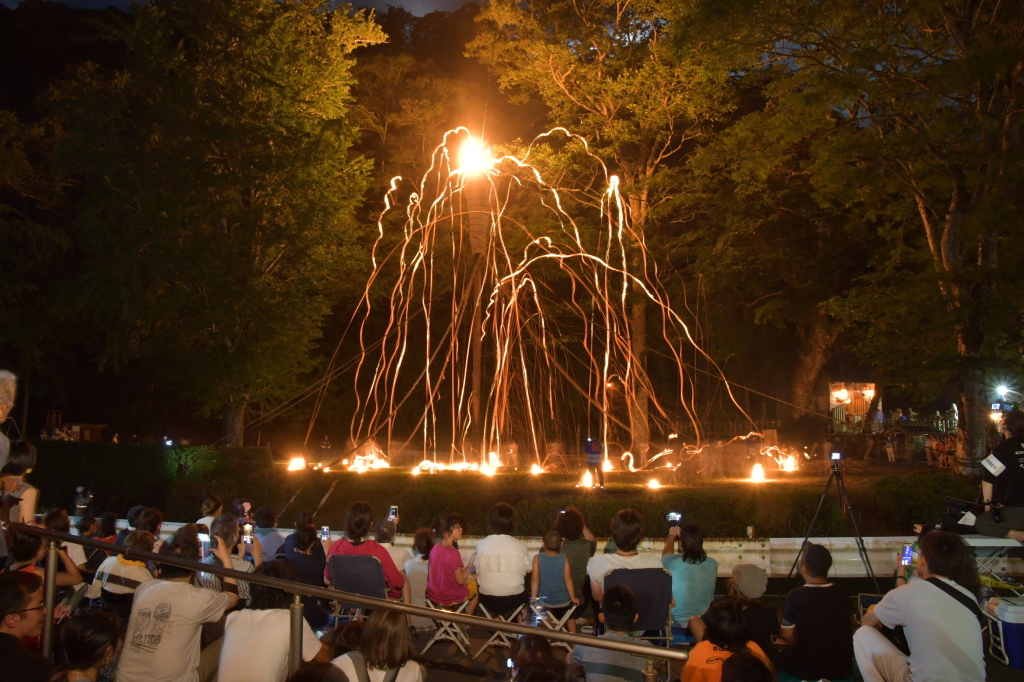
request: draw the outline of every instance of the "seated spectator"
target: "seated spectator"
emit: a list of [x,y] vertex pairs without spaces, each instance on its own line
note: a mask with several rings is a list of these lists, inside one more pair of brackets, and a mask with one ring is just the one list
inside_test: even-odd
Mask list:
[[[290,636],[290,606],[293,600],[292,595],[283,590],[252,583],[251,588],[252,597],[249,608],[233,612],[227,615],[218,674],[218,682],[285,682],[288,668]],[[332,662],[331,647],[320,642],[308,623],[303,620],[302,661]],[[263,562],[255,574],[281,580],[296,581],[296,575],[284,561]]]
[[[978,517],[974,528],[977,533],[987,536],[1009,538],[1024,543],[1024,412],[1016,408],[1003,416],[1001,428],[1009,436],[993,450],[992,455],[1006,468],[996,477],[986,467],[982,467],[982,491],[987,510]],[[991,503],[1002,505],[1000,511],[1000,522],[996,523],[992,516]]]
[[590,582],[587,578],[587,567],[589,559],[595,555],[597,544],[596,538],[586,525],[584,516],[577,508],[570,506],[557,515],[555,526],[562,536],[562,545],[560,550],[568,559],[573,580],[574,595],[581,600],[577,613],[583,613],[590,599]]
[[799,567],[806,585],[792,589],[786,596],[780,639],[792,645],[779,653],[776,659],[780,680],[816,680],[824,678],[835,681],[850,679],[852,672],[852,620],[849,600],[844,591],[828,581],[827,574],[832,565],[832,557],[824,546],[808,542],[803,546]]
[[38,489],[25,481],[24,477],[32,471],[36,464],[37,457],[35,448],[29,441],[17,440],[10,443],[8,456],[0,472],[0,476],[7,479],[7,496],[10,502],[9,513],[9,519],[14,522],[32,525],[36,525],[36,512],[38,501]]
[[527,677],[531,679],[541,679],[532,673],[526,672],[531,668],[547,669],[552,674],[552,678],[560,682],[566,679],[566,665],[560,658],[556,657],[553,648],[547,639],[538,635],[522,635],[514,642],[512,650],[512,657],[516,674],[514,679],[518,680],[522,677]]
[[[748,630],[749,638],[757,644],[775,666],[775,651],[772,638],[779,634],[780,626],[775,611],[764,606],[757,601],[765,592],[767,585],[767,575],[764,570],[754,564],[735,564],[732,571],[732,576],[727,583],[727,591],[726,600],[741,610],[743,621]],[[690,618],[690,629],[697,641],[703,639],[705,624],[701,617]]]
[[4,679],[21,682],[49,682],[52,668],[51,662],[46,658],[23,647],[22,640],[36,638],[42,635],[44,620],[48,616],[43,599],[43,577],[30,572],[14,571],[0,575],[0,658]]
[[244,498],[237,498],[232,500],[229,511],[234,514],[242,521],[252,522],[253,520],[251,516],[253,509],[252,501]]
[[[419,606],[425,606],[426,591],[428,578],[429,557],[433,544],[433,532],[427,528],[419,528],[414,535],[413,545],[416,556],[408,560],[404,565],[404,570],[409,587],[410,603]],[[433,629],[434,625],[430,619],[419,616],[413,616],[411,620],[412,627],[424,630]]]
[[[579,645],[573,649],[566,660],[571,677],[585,674],[587,682],[615,682],[622,680],[629,682],[642,682],[642,671],[646,666],[645,660],[624,652]],[[638,617],[636,597],[631,590],[621,585],[611,586],[602,597],[601,608],[598,618],[605,626],[606,632],[599,638],[633,642],[645,646],[654,646],[642,640],[635,640],[629,634],[631,627]]]
[[100,517],[99,524],[99,528],[94,539],[110,543],[115,543],[118,532],[117,526],[118,516],[113,512],[106,512]]
[[[690,619],[698,616],[706,611],[714,596],[718,567],[717,561],[713,558],[709,558],[704,550],[702,529],[697,524],[688,523],[681,527],[671,527],[662,552],[662,565],[672,576],[672,588],[674,604],[671,611],[673,622],[684,628],[689,628]],[[675,553],[674,548],[678,540],[681,553]]]
[[[294,535],[296,539],[293,549],[285,554],[285,561],[294,573],[295,579],[302,583],[316,587],[324,587],[324,574],[326,566],[326,559],[313,555],[313,548],[320,545],[315,528],[310,525],[299,527]],[[307,621],[315,630],[325,626],[329,620],[330,614],[321,601],[315,597],[309,596],[303,596],[304,614]]]
[[357,650],[340,656],[332,661],[350,680],[364,679],[360,673],[365,672],[369,682],[382,682],[391,670],[399,670],[394,682],[423,682],[426,678],[425,672],[419,664],[412,660],[411,634],[404,616],[396,612],[379,609],[374,611],[366,622]]
[[[145,562],[130,559],[123,553],[105,559],[98,569],[87,594],[90,599],[103,599],[103,611],[111,611],[125,621],[130,617],[132,602],[135,591],[142,583],[150,581],[153,577]],[[151,552],[154,544],[153,535],[145,531],[136,531],[129,535],[124,547],[125,551],[132,549]]]
[[[231,560],[228,565],[221,562],[220,555],[211,551],[211,555],[201,559],[202,563],[218,566],[227,566],[235,570],[251,573],[255,567],[262,563],[262,553],[258,550],[259,542],[255,537],[252,549],[255,565],[244,560],[245,545],[240,540],[239,520],[234,514],[226,513],[216,517],[211,528],[211,546],[216,537],[221,545],[227,547]],[[210,573],[200,572],[197,579],[200,586],[212,590],[220,592],[223,578]],[[239,599],[246,603],[250,598],[250,584],[244,581],[237,584],[237,591]]]
[[[312,511],[308,510],[303,510],[298,513],[295,518],[294,527],[297,529],[302,526],[307,525],[315,527],[315,517]],[[286,536],[282,551],[286,554],[294,548],[295,540],[295,533]],[[318,542],[313,548],[312,555],[322,558],[326,558],[326,551],[322,542]]]
[[138,529],[139,520],[143,513],[147,508],[142,505],[136,505],[130,509],[126,516],[127,528],[118,531],[115,540],[115,544],[119,545],[123,545],[128,535]]
[[[348,512],[346,518],[347,537],[332,544],[327,554],[328,558],[334,554],[374,556],[379,560],[382,566],[389,598],[398,600],[402,597],[405,578],[395,565],[388,551],[374,540],[365,539],[373,526],[373,518],[371,506],[365,502],[357,502]],[[329,572],[325,569],[325,581],[329,583]]]
[[[854,635],[854,647],[857,663],[865,682],[928,682],[950,680],[962,682],[981,682],[986,679],[982,631],[979,618],[983,619],[977,600],[980,587],[972,551],[957,534],[934,530],[920,540],[920,554],[914,580],[891,591],[862,618],[862,626]],[[909,658],[876,629],[881,626],[891,628],[902,627],[910,648]]]
[[315,662],[311,663],[303,663],[297,671],[287,678],[287,682],[349,682],[347,676],[336,666],[330,663],[322,663]]
[[[86,558],[86,563],[84,570],[90,573],[94,573],[102,562],[107,558],[107,554],[104,550],[91,547],[87,547],[81,546]],[[95,537],[99,527],[98,521],[91,515],[81,516],[76,524],[76,529],[81,537],[93,539],[99,539]]]
[[[559,620],[565,616],[567,612],[578,607],[580,602],[575,594],[568,558],[559,552],[562,542],[561,534],[554,528],[544,534],[541,551],[533,557],[531,572],[531,597],[543,599],[549,613]],[[576,619],[571,617],[567,622],[568,631],[576,633]]]
[[152,551],[159,553],[163,542],[161,535],[163,516],[160,510],[153,508],[147,508],[140,514],[138,522],[137,529],[151,533],[155,539],[154,550]]
[[661,558],[652,553],[638,553],[637,548],[644,536],[644,520],[640,513],[631,509],[619,510],[611,519],[611,533],[616,552],[595,555],[589,560],[587,569],[591,582],[591,591],[593,599],[600,603],[603,599],[604,579],[607,574],[617,569],[663,568]]
[[[43,526],[47,529],[52,531],[66,534],[70,534],[71,527],[70,520],[67,511],[61,508],[57,508],[46,513],[43,518]],[[62,543],[61,547],[80,570],[86,570],[88,559],[82,546],[74,543]],[[62,570],[62,567],[58,565],[58,571]]]
[[[217,673],[222,640],[218,640],[204,649],[200,648],[202,623],[215,623],[238,604],[237,581],[233,578],[223,578],[222,593],[193,585],[194,571],[163,564],[160,579],[142,583],[136,590],[125,644],[119,662],[116,679],[120,682],[153,682],[158,671],[162,680],[194,680],[198,682],[209,682]],[[198,540],[192,533],[179,531],[161,549],[161,554],[193,562],[199,562],[201,550]],[[215,536],[211,541],[213,553],[224,566],[230,564],[229,546]]]
[[750,651],[766,666],[771,666],[767,656],[757,644],[749,639],[749,633],[743,622],[741,609],[734,604],[724,600],[714,602],[703,616],[705,627],[704,638],[694,646],[682,671],[681,682],[720,682],[722,671],[722,662],[734,654],[743,651]]
[[766,665],[748,649],[733,654],[722,663],[721,676],[721,682],[775,682],[775,675],[772,668]]
[[278,521],[276,512],[272,506],[265,505],[256,510],[253,516],[256,526],[253,533],[259,538],[262,548],[262,561],[271,561],[279,557],[283,558],[284,552],[283,546],[285,537],[277,528]]
[[435,605],[444,608],[457,607],[464,602],[470,600],[465,613],[474,615],[478,601],[478,587],[476,581],[471,580],[468,567],[475,556],[471,557],[467,565],[464,565],[457,544],[469,527],[467,518],[457,513],[449,513],[442,518],[439,527],[442,541],[431,548],[429,558],[429,572],[425,595]]
[[525,577],[531,568],[530,554],[526,544],[511,536],[515,529],[516,517],[515,508],[505,503],[495,503],[488,513],[488,524],[494,532],[477,542],[475,564],[479,590],[479,602],[493,615],[508,613],[527,603],[529,596],[525,586]]
[[51,678],[52,682],[96,682],[101,672],[118,659],[123,643],[123,632],[121,619],[112,614],[89,610],[80,610],[63,625],[60,631],[57,644],[57,660],[61,662],[56,675]]
[[375,536],[376,542],[385,548],[391,556],[397,568],[404,573],[404,567],[407,562],[412,559],[411,553],[403,547],[396,547],[394,543],[395,541],[397,521],[393,521],[385,519],[377,522],[375,529]]
[[204,525],[210,527],[216,517],[224,513],[224,504],[222,499],[219,495],[211,494],[204,498],[201,508],[202,517],[196,523],[196,525]]
[[364,621],[349,621],[342,624],[338,624],[329,632],[323,636],[322,641],[328,644],[332,649],[333,653],[332,660],[357,649],[363,631],[364,625]]
[[[44,560],[46,553],[46,546],[42,537],[34,535],[16,533],[9,554],[10,561],[3,572],[26,572],[33,573],[41,577],[45,577],[45,570],[40,564]],[[58,572],[56,576],[56,583],[58,587],[66,587],[81,584],[83,580],[80,570],[71,559],[63,548],[58,548]]]

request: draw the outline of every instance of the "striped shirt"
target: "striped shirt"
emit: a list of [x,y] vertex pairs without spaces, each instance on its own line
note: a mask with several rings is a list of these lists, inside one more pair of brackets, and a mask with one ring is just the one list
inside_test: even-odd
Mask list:
[[[646,660],[628,653],[581,645],[575,647],[567,661],[570,667],[581,666],[585,671],[587,682],[642,682],[642,671],[646,665]],[[599,638],[631,642],[643,646],[653,646],[650,642],[633,639],[629,634],[609,632]]]

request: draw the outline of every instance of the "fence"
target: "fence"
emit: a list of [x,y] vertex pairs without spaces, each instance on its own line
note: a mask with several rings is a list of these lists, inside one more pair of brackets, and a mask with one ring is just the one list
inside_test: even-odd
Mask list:
[[[688,652],[665,648],[646,646],[621,640],[600,638],[494,620],[383,600],[267,577],[140,550],[119,548],[127,558],[152,562],[235,579],[279,589],[292,594],[289,658],[289,672],[295,671],[301,665],[303,608],[301,596],[311,596],[335,601],[340,600],[371,609],[382,609],[430,619],[436,621],[440,620],[518,635],[537,635],[550,640],[623,652],[646,660],[646,667],[642,674],[644,682],[657,681],[656,661],[676,661],[684,664],[688,657]],[[47,539],[44,586],[44,601],[47,613],[42,638],[42,654],[48,657],[52,654],[54,633],[53,615],[56,605],[56,581],[58,558],[58,541],[110,551],[112,545],[108,543],[22,524],[10,523],[10,528],[16,532],[38,535]]]

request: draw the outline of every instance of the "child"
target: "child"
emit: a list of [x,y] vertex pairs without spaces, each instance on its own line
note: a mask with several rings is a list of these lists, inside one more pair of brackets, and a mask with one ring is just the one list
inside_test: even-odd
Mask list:
[[758,645],[749,639],[749,629],[744,623],[740,606],[730,601],[721,600],[713,603],[702,618],[706,626],[703,640],[694,646],[682,672],[680,682],[717,682],[721,680],[723,662],[734,654],[744,651],[749,651],[768,668],[773,668],[766,655]]
[[477,583],[471,580],[467,566],[473,563],[475,555],[464,566],[456,542],[462,538],[464,530],[468,528],[468,520],[460,514],[452,513],[442,518],[439,529],[442,541],[430,550],[429,560],[430,568],[427,582],[426,595],[431,602],[440,607],[456,607],[468,599],[471,600],[466,610],[466,614],[473,615],[479,600]]
[[[607,670],[615,669],[616,677],[631,682],[642,682],[642,672],[646,665],[646,661],[639,657],[623,652],[580,645],[575,648],[566,660],[570,670],[570,677],[578,676],[585,673],[587,679],[608,679]],[[602,598],[599,619],[605,624],[607,631],[600,638],[624,640],[644,646],[653,646],[650,642],[635,640],[629,634],[630,627],[638,619],[636,596],[626,586],[616,585],[608,587]]]
[[[531,597],[536,598],[540,597],[545,599],[549,613],[559,622],[568,611],[574,609],[581,603],[574,593],[574,586],[567,557],[559,552],[563,538],[558,530],[552,529],[544,533],[542,551],[534,556],[531,577]],[[571,616],[567,622],[568,631],[576,634],[576,621]]]

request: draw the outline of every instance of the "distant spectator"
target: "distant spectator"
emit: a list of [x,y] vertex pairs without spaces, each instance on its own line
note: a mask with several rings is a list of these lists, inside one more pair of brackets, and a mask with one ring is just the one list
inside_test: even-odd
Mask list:
[[[67,511],[61,508],[56,508],[46,513],[43,518],[43,526],[47,529],[52,531],[66,534],[70,534],[71,527],[70,520]],[[65,543],[60,546],[80,570],[85,570],[88,562],[88,558],[82,546],[75,543]],[[57,570],[61,570],[60,565]]]
[[739,607],[729,601],[716,601],[702,617],[706,627],[703,640],[694,646],[682,671],[681,682],[716,682],[720,680],[723,661],[735,654],[744,651],[749,651],[767,666],[771,665],[766,655],[758,645],[749,639],[749,632],[743,622],[742,613]]
[[219,495],[211,494],[204,498],[201,508],[202,517],[196,523],[196,525],[204,525],[208,527],[212,526],[213,520],[218,516],[224,512],[224,504],[222,499]]
[[[217,622],[238,603],[237,582],[234,578],[224,578],[223,593],[192,585],[195,572],[170,565],[163,565],[160,579],[143,583],[137,588],[128,629],[128,636],[120,658],[116,679],[120,682],[151,682],[156,679],[209,681],[216,675],[222,642],[218,640],[204,649],[200,648],[202,624]],[[175,534],[162,548],[161,554],[197,563],[202,553],[197,537],[187,531]],[[229,547],[221,541],[212,540],[212,552],[224,564],[230,563]]]
[[[294,535],[296,540],[294,549],[286,553],[284,561],[290,566],[295,575],[296,580],[305,584],[316,587],[324,587],[324,573],[326,565],[326,559],[313,555],[313,548],[319,545],[316,530],[313,526],[307,525],[299,528]],[[303,596],[304,614],[307,622],[314,628],[324,627],[329,620],[329,613],[318,598],[310,596]]]
[[617,569],[663,568],[661,558],[653,553],[639,553],[637,548],[644,536],[644,519],[640,513],[631,509],[619,510],[611,519],[611,534],[617,550],[612,554],[600,554],[591,558],[588,563],[588,571],[591,581],[592,596],[595,601],[602,601],[605,575]]
[[566,555],[569,562],[575,596],[581,600],[578,613],[582,613],[590,600],[590,583],[587,577],[587,566],[590,559],[595,555],[597,544],[596,538],[586,525],[584,516],[576,507],[570,506],[558,513],[554,527],[562,536],[561,553]]
[[[697,524],[688,523],[681,527],[675,526],[669,529],[669,534],[664,544],[662,556],[662,565],[672,576],[672,588],[675,605],[672,609],[672,620],[678,625],[684,628],[690,628],[689,620],[705,612],[713,599],[718,569],[718,563],[714,558],[708,557],[703,547],[704,536],[701,528]],[[681,553],[675,553],[675,544],[678,540]]]
[[[262,554],[256,550],[259,540],[254,538],[253,553],[255,565],[244,560],[244,546],[240,541],[239,520],[234,514],[226,513],[216,517],[210,530],[211,540],[211,550],[215,537],[219,540],[218,544],[225,546],[231,558],[229,564],[222,563],[219,554],[211,552],[211,555],[202,559],[202,563],[218,566],[227,566],[235,570],[249,573],[253,572],[255,567],[262,563]],[[213,574],[198,572],[198,583],[203,587],[216,591],[221,590],[224,579]],[[250,598],[250,586],[248,582],[243,581],[237,584],[237,592],[240,600],[247,602]],[[231,554],[231,550],[237,550],[237,554]]]
[[[963,682],[982,682],[986,679],[982,629],[979,619],[983,617],[977,601],[979,585],[973,551],[958,535],[943,531],[932,531],[920,540],[921,551],[915,575],[919,578],[889,592],[862,619],[863,626],[854,635],[854,647],[858,667],[866,682],[928,682],[944,680]],[[910,646],[909,658],[875,628],[883,625],[893,629],[901,626]]]
[[[581,645],[577,645],[566,659],[570,675],[578,676],[585,673],[587,682],[642,682],[641,672],[646,666],[645,660],[627,653]],[[599,619],[605,626],[606,632],[600,635],[600,639],[625,641],[646,646],[653,646],[649,642],[634,639],[629,633],[638,616],[636,598],[632,591],[621,585],[616,585],[609,588],[602,598]]]
[[35,467],[37,458],[35,447],[29,441],[17,440],[10,443],[8,456],[2,469],[0,475],[9,480],[5,485],[10,502],[9,517],[11,521],[32,525],[36,524],[36,512],[38,501],[39,491],[23,479]]
[[[566,614],[579,606],[580,601],[575,594],[568,558],[559,552],[563,539],[557,529],[550,529],[543,537],[541,551],[533,557],[531,572],[531,597],[543,599],[548,612],[560,621]],[[566,622],[569,632],[576,633],[575,617],[571,617]]]
[[119,444],[120,440],[119,433],[114,433],[112,437],[111,442],[114,444]]
[[[1010,435],[994,449],[992,455],[1006,468],[996,477],[986,467],[982,467],[982,484],[983,498],[986,504],[986,511],[978,517],[974,531],[983,535],[1010,538],[1024,543],[1024,412],[1015,409],[1005,414],[1002,421],[1002,428]],[[1001,505],[999,524],[994,521],[989,502]]]
[[405,547],[396,547],[394,543],[396,534],[396,521],[384,519],[377,522],[375,529],[375,540],[388,551],[398,569],[404,572],[404,567],[407,562],[412,559],[412,554]]
[[45,441],[50,439],[49,433],[44,426],[40,431],[38,438],[38,440]]
[[471,557],[469,564],[465,565],[456,544],[469,529],[468,519],[457,513],[449,513],[441,519],[438,530],[441,536],[441,542],[432,547],[429,557],[429,573],[425,596],[434,604],[443,607],[455,607],[470,599],[466,610],[466,614],[473,615],[478,603],[478,586],[475,580],[471,580],[468,566],[476,556]]
[[126,517],[127,527],[118,532],[114,543],[118,545],[123,545],[128,535],[134,531],[139,530],[138,526],[141,516],[148,509],[143,505],[136,505],[130,509]]
[[287,678],[287,682],[350,682],[345,674],[336,666],[330,663],[303,663],[297,671]]
[[404,616],[396,612],[379,609],[374,611],[366,622],[357,650],[336,658],[332,662],[351,680],[363,679],[359,672],[366,671],[369,682],[383,682],[389,669],[400,669],[394,682],[423,682],[426,678],[425,672],[419,664],[412,660],[412,651],[410,631]]
[[118,533],[117,526],[118,516],[113,512],[106,512],[99,518],[99,528],[94,538],[98,540],[114,544]]
[[[0,425],[5,424],[14,405],[16,396],[16,376],[7,370],[0,370]],[[5,434],[0,430],[0,470],[6,463],[10,448],[10,442]]]
[[164,541],[161,537],[163,514],[158,509],[152,508],[147,508],[140,514],[138,522],[137,529],[151,533],[155,539],[154,552],[159,552]]
[[23,647],[22,640],[37,638],[42,634],[44,621],[48,616],[43,599],[43,578],[33,573],[19,572],[8,572],[0,576],[0,658],[4,679],[21,682],[50,682],[52,664],[48,659]]
[[[373,540],[366,538],[373,526],[373,516],[371,506],[365,502],[356,502],[348,512],[346,518],[347,537],[333,543],[327,553],[328,560],[333,554],[375,556],[380,561],[388,590],[389,598],[398,599],[402,597],[405,580],[404,575],[398,570],[386,549]],[[325,581],[329,582],[329,575],[325,568]]]
[[253,516],[256,526],[253,533],[261,540],[263,561],[270,561],[275,559],[280,555],[283,559],[284,551],[283,547],[285,536],[277,530],[278,520],[275,509],[269,505],[265,505],[256,510]]
[[[105,559],[98,568],[87,595],[91,599],[103,599],[103,611],[111,611],[126,621],[130,617],[132,601],[135,591],[142,583],[150,581],[153,577],[145,562],[129,558],[126,554],[122,553]],[[153,535],[145,531],[135,531],[129,535],[124,546],[124,550],[152,551],[154,544]]]
[[515,510],[510,504],[500,502],[493,505],[488,514],[488,524],[494,532],[477,542],[475,564],[479,587],[479,602],[493,615],[507,613],[528,602],[529,596],[525,584],[525,575],[531,570],[531,560],[529,551],[525,544],[512,536],[515,530],[516,516]]
[[793,645],[777,654],[778,671],[800,679],[816,679],[844,680],[851,677],[853,652],[852,635],[852,620],[848,598],[842,589],[828,581],[827,575],[832,565],[832,557],[824,546],[808,542],[803,546],[799,567],[806,585],[792,589],[786,597],[780,636],[783,641]]
[[236,498],[231,503],[231,512],[235,514],[240,520],[248,521],[252,521],[253,506],[252,501],[244,498]]
[[102,670],[117,660],[123,643],[123,633],[121,620],[112,614],[83,609],[77,612],[61,627],[57,643],[57,659],[60,663],[57,675],[52,678],[53,682],[96,682]]
[[86,486],[80,486],[76,488],[76,494],[74,500],[74,516],[92,515],[92,508],[93,494]]
[[[735,564],[732,570],[732,576],[727,583],[726,600],[741,610],[743,621],[748,630],[749,638],[756,643],[768,657],[774,667],[776,656],[772,638],[780,633],[780,625],[775,611],[764,606],[757,601],[765,592],[767,585],[767,573],[761,568],[753,564]],[[699,642],[703,637],[705,626],[703,619],[699,617],[690,618],[691,630]]]
[[[310,510],[303,510],[297,513],[294,522],[294,527],[297,529],[303,525],[315,526],[315,514]],[[286,554],[290,551],[294,549],[295,539],[295,533],[286,536],[282,551]],[[327,554],[322,542],[317,542],[312,551],[312,555],[324,559]]]
[[[10,562],[4,570],[6,572],[30,572],[43,577],[45,573],[44,569],[38,565],[46,557],[46,546],[41,536],[15,533],[9,556]],[[56,576],[56,584],[60,587],[65,587],[80,584],[83,580],[80,570],[64,549],[60,548],[58,552],[58,572]]]
[[[92,539],[99,539],[95,537],[99,527],[99,522],[91,515],[81,516],[76,524],[76,529],[81,537]],[[100,564],[107,558],[107,554],[104,550],[91,547],[84,547],[83,545],[82,549],[86,558],[86,564],[85,568],[88,572],[93,573],[97,570]]]
[[721,674],[721,682],[775,682],[775,675],[772,668],[768,666],[750,650],[744,650],[730,656],[722,663]]
[[[229,613],[226,621],[217,682],[286,682],[290,644],[290,616],[291,594],[282,590],[257,584],[251,584],[252,597],[249,608]],[[331,662],[331,648],[320,642],[308,623],[303,619],[302,650],[302,661]],[[256,575],[295,582],[296,575],[284,561],[264,562],[256,571]]]
[[[403,567],[409,587],[410,603],[419,606],[425,606],[426,591],[429,571],[429,563],[428,558],[434,544],[433,533],[429,528],[420,528],[414,533],[413,546],[416,555],[405,563]],[[411,620],[412,626],[417,629],[427,630],[433,627],[432,620],[419,616],[413,616]]]

